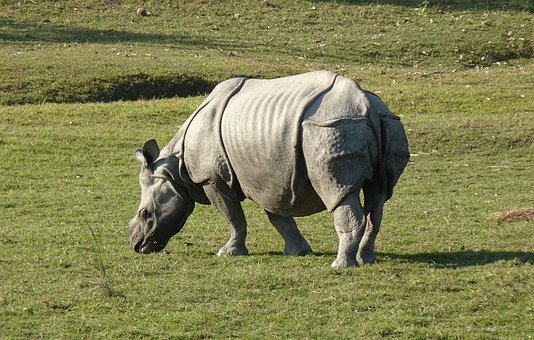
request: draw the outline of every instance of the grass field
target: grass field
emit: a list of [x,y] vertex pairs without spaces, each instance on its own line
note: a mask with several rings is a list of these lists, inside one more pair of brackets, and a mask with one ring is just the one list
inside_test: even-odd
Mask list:
[[[138,19],[133,1],[0,2],[0,337],[8,339],[49,338],[154,338],[346,339],[393,338],[420,339],[530,339],[534,333],[534,237],[532,221],[497,223],[498,212],[534,206],[533,145],[534,128],[533,41],[534,17],[530,1],[215,1],[170,1],[144,2],[151,15]],[[376,92],[403,118],[413,156],[389,203],[377,244],[379,264],[348,270],[334,270],[329,267],[336,254],[338,240],[328,213],[297,219],[301,230],[316,253],[300,258],[281,256],[283,242],[259,207],[249,201],[244,204],[249,226],[249,257],[219,258],[212,256],[227,239],[227,226],[211,206],[198,206],[181,233],[173,238],[164,252],[142,257],[130,250],[124,231],[139,202],[138,164],[131,154],[150,137],[165,145],[215,82],[234,75],[273,77],[322,68],[334,70],[358,80],[363,87]]]

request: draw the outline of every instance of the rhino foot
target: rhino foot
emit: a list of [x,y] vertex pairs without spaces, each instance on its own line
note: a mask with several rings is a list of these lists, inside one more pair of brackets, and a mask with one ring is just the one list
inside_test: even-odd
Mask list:
[[293,256],[304,256],[312,253],[313,252],[311,248],[307,242],[304,243],[306,244],[301,244],[297,246],[293,245],[286,245],[284,248],[284,255]]
[[359,265],[369,264],[373,264],[376,262],[376,258],[375,254],[358,254],[357,257],[357,261]]
[[222,257],[227,256],[235,256],[248,255],[248,251],[246,247],[242,247],[228,246],[226,245],[221,248],[220,248],[216,254],[216,256]]
[[357,267],[358,265],[358,263],[354,260],[350,260],[346,258],[344,259],[339,259],[339,258],[335,260],[331,265],[332,268],[337,269],[353,267]]

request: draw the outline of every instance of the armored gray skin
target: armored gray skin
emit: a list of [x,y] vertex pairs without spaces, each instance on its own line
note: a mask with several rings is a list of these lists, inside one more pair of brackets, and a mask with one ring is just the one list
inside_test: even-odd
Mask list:
[[[211,204],[225,217],[230,226],[230,239],[217,252],[218,256],[247,255],[246,245],[247,223],[240,203],[246,198],[253,200],[265,210],[270,221],[285,240],[284,254],[303,255],[312,252],[311,247],[298,230],[293,217],[310,215],[325,210],[333,212],[334,224],[339,237],[338,256],[331,266],[337,268],[375,262],[374,244],[381,224],[384,203],[391,197],[393,189],[409,160],[408,142],[400,119],[389,111],[377,96],[362,89],[352,80],[328,71],[318,71],[289,77],[267,80],[236,78],[221,82],[178,131],[177,135],[161,151],[153,139],[134,153],[142,165],[139,177],[142,194],[138,212],[126,227],[129,240],[135,252],[146,253],[161,251],[171,237],[181,230],[196,203]],[[364,195],[363,206],[360,198],[361,189]]]

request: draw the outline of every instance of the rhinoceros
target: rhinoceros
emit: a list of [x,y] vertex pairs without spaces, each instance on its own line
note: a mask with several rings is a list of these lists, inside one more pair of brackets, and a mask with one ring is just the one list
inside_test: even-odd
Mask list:
[[[134,154],[142,164],[140,173],[141,201],[136,216],[128,222],[127,233],[131,245],[136,252],[147,253],[162,251],[172,236],[179,232],[197,203],[212,204],[230,224],[230,239],[216,252],[218,256],[248,255],[245,240],[248,226],[240,203],[247,197],[264,209],[270,221],[285,240],[284,255],[304,255],[313,251],[297,227],[293,217],[310,215],[325,210],[333,212],[334,226],[339,238],[338,254],[331,267],[340,268],[375,262],[374,244],[381,224],[384,203],[392,196],[393,189],[409,160],[408,142],[400,118],[390,112],[377,95],[364,90],[353,80],[329,71],[317,71],[275,79],[233,78],[218,84],[161,151],[155,140],[149,140]],[[363,206],[359,196],[363,190]]]

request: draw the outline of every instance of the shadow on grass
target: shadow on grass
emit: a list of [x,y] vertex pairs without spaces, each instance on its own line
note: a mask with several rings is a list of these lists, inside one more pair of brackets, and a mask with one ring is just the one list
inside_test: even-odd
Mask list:
[[[46,43],[75,44],[109,44],[132,43],[150,43],[162,45],[177,45],[187,48],[219,48],[240,51],[261,47],[273,49],[282,54],[293,55],[305,53],[314,53],[303,48],[291,47],[282,42],[278,44],[271,42],[266,43],[254,42],[246,42],[240,39],[230,41],[223,39],[200,37],[194,37],[186,35],[142,33],[110,29],[104,30],[100,29],[63,25],[56,25],[48,22],[19,21],[11,19],[0,18],[0,41],[33,44]],[[316,55],[321,55],[318,50]]]
[[200,37],[193,37],[183,34],[165,34],[143,33],[122,30],[108,29],[100,29],[66,25],[59,24],[55,24],[45,21],[41,22],[33,21],[19,21],[12,19],[0,18],[0,41],[35,44],[38,43],[71,43],[82,44],[86,43],[99,44],[138,43],[173,44],[194,47],[229,47],[238,49],[240,48],[244,49],[252,46],[241,41],[235,41],[230,44],[225,41],[221,41]]
[[54,100],[59,98],[58,102],[110,102],[120,100],[132,100],[161,98],[182,97],[204,95],[210,92],[216,86],[216,82],[206,80],[199,76],[195,76],[183,74],[171,74],[155,76],[147,74],[136,74],[113,77],[109,79],[94,79],[86,92],[78,93],[74,93],[71,98],[67,95],[68,91],[65,91],[66,95],[61,97],[53,93],[49,94],[48,102],[54,102]]
[[[258,43],[250,43],[240,40],[234,40],[230,41],[204,37],[194,37],[183,34],[165,34],[143,33],[122,30],[108,29],[101,29],[55,24],[49,22],[23,21],[19,21],[12,19],[0,18],[0,41],[34,44],[40,43],[81,44],[109,44],[132,43],[150,43],[162,45],[180,45],[185,47],[218,48],[225,48],[241,50],[259,46]],[[266,47],[273,47],[273,43],[267,44],[260,44]],[[280,43],[280,48],[286,48],[288,47]],[[304,50],[296,50],[301,52]]]
[[409,7],[419,8],[434,7],[456,10],[503,10],[526,11],[530,11],[534,10],[534,3],[530,0],[480,0],[476,1],[454,0],[313,0],[313,2],[331,2],[354,5],[389,5]]
[[[392,260],[397,260],[403,262],[428,264],[437,268],[457,268],[486,265],[503,261],[510,262],[514,265],[534,264],[534,252],[503,252],[481,251],[463,251],[459,252],[438,252],[407,254],[385,253],[377,253],[378,262],[385,261],[387,257]],[[315,252],[306,256],[327,257],[334,257],[338,254],[335,252]],[[282,251],[272,251],[271,252],[251,254],[251,255],[284,256]]]
[[384,253],[378,253],[378,259],[388,257],[392,259],[415,263],[425,263],[440,268],[459,268],[464,267],[485,265],[503,261],[510,261],[518,265],[525,264],[534,264],[534,252],[503,252],[481,251],[461,251],[459,252],[436,252],[426,253],[406,254]]
[[0,20],[0,27],[4,28],[0,33],[0,40],[6,41],[19,42],[44,43],[44,42],[55,43],[99,43],[136,42],[154,42],[165,43],[188,39],[183,36],[175,36],[160,34],[152,34],[113,30],[103,30],[62,25],[55,25],[48,22],[35,22],[19,21],[4,18]]

